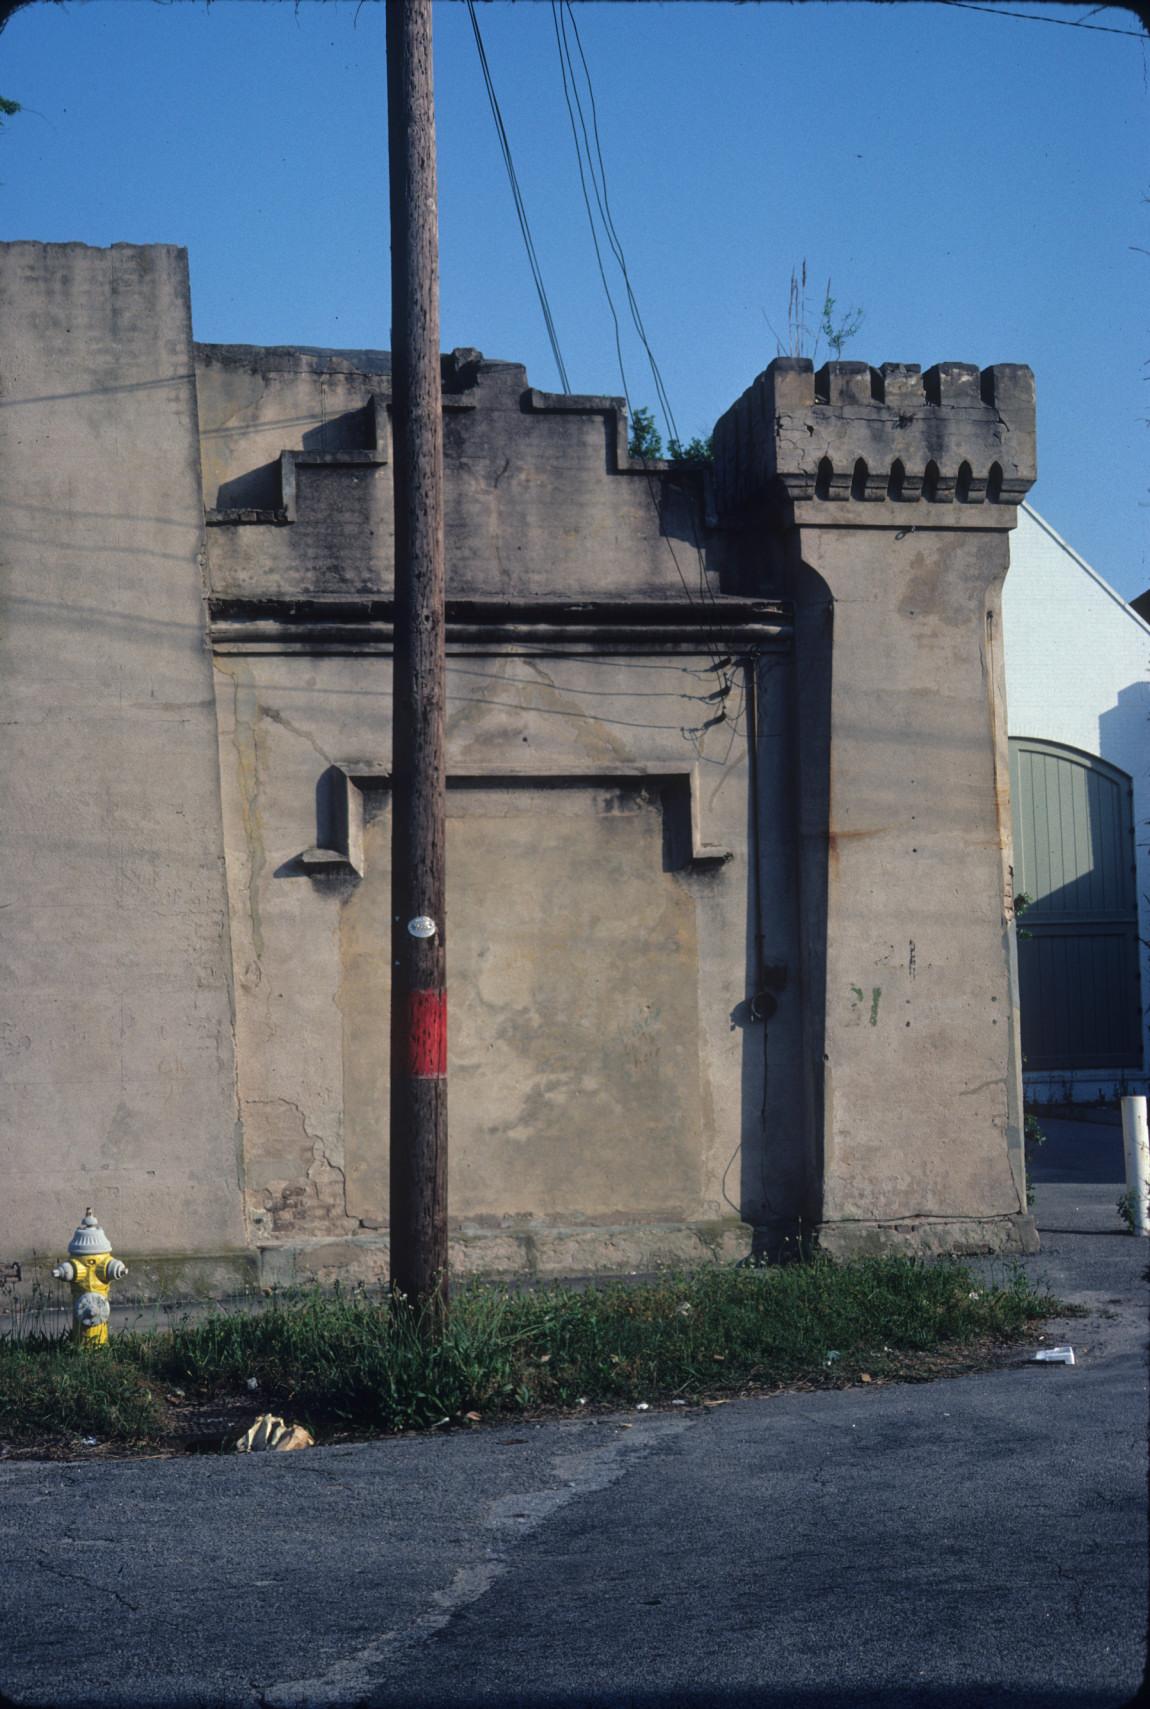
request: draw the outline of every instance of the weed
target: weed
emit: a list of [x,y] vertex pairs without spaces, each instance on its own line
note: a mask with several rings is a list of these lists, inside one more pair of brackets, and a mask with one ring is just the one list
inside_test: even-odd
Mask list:
[[25,1288],[0,1284],[0,1302],[5,1320],[4,1336],[22,1342],[34,1338],[53,1339],[71,1324],[70,1294],[66,1287],[46,1287],[36,1278]]
[[1024,1118],[1024,1142],[1025,1164],[1027,1178],[1026,1197],[1028,1207],[1034,1204],[1034,1189],[1030,1174],[1035,1159],[1034,1154],[1046,1141],[1047,1137],[1036,1115],[1028,1112]]
[[[812,333],[807,306],[807,263],[805,257],[800,266],[792,269],[789,287],[787,310],[787,334],[785,340],[780,337],[763,309],[763,318],[776,340],[776,354],[799,358],[806,356],[812,340]],[[846,346],[858,333],[865,317],[862,309],[852,308],[836,322],[835,317],[836,300],[832,293],[832,282],[828,278],[821,311],[814,331],[812,361],[817,364],[820,341],[825,340],[833,360],[841,360]]]
[[663,455],[663,442],[652,411],[636,406],[632,417],[628,448],[630,457],[646,461],[660,460]]
[[1027,929],[1021,927],[1017,924],[1021,918],[1034,904],[1035,899],[1029,892],[1023,891],[1014,896],[1014,915],[1017,937],[1021,939],[1033,939],[1033,933]]
[[[1000,1287],[980,1288],[962,1264],[879,1257],[841,1265],[821,1256],[806,1265],[706,1269],[638,1284],[614,1282],[577,1292],[560,1286],[524,1292],[474,1284],[460,1289],[442,1326],[388,1294],[341,1290],[273,1296],[259,1313],[220,1311],[152,1333],[122,1332],[92,1354],[45,1336],[0,1343],[0,1438],[22,1442],[87,1434],[124,1442],[164,1434],[163,1408],[156,1395],[174,1387],[203,1405],[260,1394],[260,1406],[286,1412],[315,1431],[364,1433],[424,1428],[474,1412],[486,1416],[588,1404],[616,1405],[806,1383],[849,1382],[857,1376],[912,1375],[919,1356],[1016,1339],[1030,1320],[1052,1313],[1056,1303],[1036,1293],[1020,1273]],[[825,1361],[830,1348],[841,1355],[830,1375]]]
[[0,1439],[17,1444],[88,1436],[129,1442],[151,1440],[163,1432],[164,1412],[139,1367],[122,1357],[120,1346],[76,1347],[68,1338],[31,1335],[19,1341],[8,1339],[0,1344]]
[[670,439],[668,446],[668,457],[671,462],[709,463],[713,462],[713,435],[696,436],[684,444],[674,437]]
[[[1134,1212],[1135,1208],[1135,1202],[1133,1190],[1128,1187],[1121,1194],[1116,1203],[1116,1211],[1125,1223],[1128,1231],[1132,1235],[1136,1233]],[[1147,1212],[1150,1212],[1150,1196],[1148,1196]]]
[[[656,461],[664,457],[663,441],[652,411],[643,407],[636,407],[633,414],[628,445],[629,455],[637,460]],[[697,435],[685,443],[671,436],[666,449],[666,458],[673,463],[711,463],[713,459],[712,436],[702,437]]]
[[833,355],[834,360],[840,360],[846,344],[857,335],[864,318],[863,311],[856,308],[850,309],[836,325],[834,318],[836,300],[831,293],[831,280],[828,278],[820,322],[820,331]]

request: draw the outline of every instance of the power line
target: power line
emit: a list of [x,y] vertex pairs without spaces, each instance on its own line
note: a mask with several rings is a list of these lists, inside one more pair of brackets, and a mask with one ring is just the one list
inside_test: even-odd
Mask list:
[[[583,69],[590,104],[592,127],[598,164],[598,181],[596,196],[604,226],[623,278],[632,319],[650,365],[657,394],[672,440],[678,443],[679,435],[660,369],[647,336],[631,281],[622,245],[611,213],[593,84],[576,19],[569,0],[563,0],[563,9],[569,19]],[[590,148],[588,143],[587,150],[590,165]],[[586,142],[586,126],[584,121],[583,126]],[[583,117],[580,105],[581,122]]]
[[[662,389],[662,382],[639,318],[617,235],[606,208],[606,184],[600,187],[591,153],[589,135],[566,35],[562,0],[551,0],[551,10],[559,57],[564,94],[574,143],[581,190],[600,277],[612,319],[619,374],[629,414],[633,419],[634,413],[623,355],[619,317],[607,275],[587,182],[589,176],[605,234],[624,275],[634,320],[653,366],[657,388]],[[693,606],[694,601],[670,537],[665,538],[689,604]],[[717,660],[719,648],[714,636],[709,635],[712,660]],[[648,475],[648,488],[656,511],[659,507],[653,483]],[[700,553],[700,589],[706,605],[705,582]],[[584,68],[594,111],[594,97],[584,56]],[[602,157],[596,124],[596,143],[602,165]]]
[[[592,78],[569,0],[550,0],[564,92],[576,154],[581,189],[599,273],[612,319],[620,377],[629,413],[634,416],[623,356],[619,318],[606,270],[587,181],[589,177],[604,234],[622,274],[632,320],[648,359],[659,402],[671,433],[677,441],[677,431],[662,374],[647,335],[626,264],[625,253],[611,214]],[[703,605],[718,609],[714,594],[707,584],[704,556],[698,539],[692,505],[690,519],[698,565],[699,596]],[[566,30],[568,17],[579,52],[592,116],[589,130]],[[663,535],[690,606],[695,603],[670,536]],[[723,639],[709,629],[707,639],[716,670]],[[660,507],[653,481],[648,475],[648,489],[656,512]],[[591,133],[596,141],[592,155]]]
[[525,205],[512,156],[508,137],[490,70],[477,16],[474,0],[467,0],[467,6],[491,109],[522,235],[553,355],[558,369],[563,392],[569,395],[571,390],[526,211]]
[[581,189],[590,229],[599,273],[613,323],[616,351],[621,381],[629,415],[634,414],[627,382],[623,357],[619,321],[603,261],[598,235],[587,189],[582,150],[580,146],[572,98],[578,101],[577,91],[569,84],[569,60],[565,50],[565,40],[562,34],[560,12],[555,0],[551,0],[551,9],[559,56],[564,95],[574,142]]
[[1025,14],[994,5],[983,5],[974,0],[936,0],[937,3],[1028,21],[1070,27],[1120,35],[1145,42],[1148,38],[1146,32],[1136,32],[1109,26],[1101,26],[1083,21],[1066,19],[1034,14]]

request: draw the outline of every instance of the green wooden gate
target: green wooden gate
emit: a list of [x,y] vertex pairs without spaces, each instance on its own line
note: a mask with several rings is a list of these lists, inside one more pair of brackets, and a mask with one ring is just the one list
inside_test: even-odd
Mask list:
[[1025,1069],[1035,1071],[1140,1067],[1141,1019],[1131,780],[1124,772],[1091,755],[1047,741],[1010,739],[1016,891],[1033,899],[1020,920],[1018,947],[1022,1046]]

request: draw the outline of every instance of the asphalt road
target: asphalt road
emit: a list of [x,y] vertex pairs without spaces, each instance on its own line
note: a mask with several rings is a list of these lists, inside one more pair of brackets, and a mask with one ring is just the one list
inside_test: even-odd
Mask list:
[[640,1413],[262,1456],[59,1464],[0,1463],[0,1687],[8,1703],[86,1709],[153,1706],[544,1705],[884,1706],[956,1709],[992,1704],[1097,1708],[1129,1702],[1144,1675],[1147,1593],[1146,1243],[1122,1236],[1113,1214],[1114,1186],[1077,1179],[1041,1183],[1037,1205],[1045,1252],[1027,1266],[1091,1312],[1051,1331],[1078,1351],[1074,1368],[1032,1364],[925,1385],[782,1396],[703,1409]]

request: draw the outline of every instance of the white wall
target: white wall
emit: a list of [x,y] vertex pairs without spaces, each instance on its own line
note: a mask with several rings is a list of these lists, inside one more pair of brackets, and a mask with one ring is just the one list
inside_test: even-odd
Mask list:
[[[1028,506],[1020,509],[1003,600],[1009,735],[1062,743],[1105,759],[1132,776],[1142,964],[1143,1028],[1143,1076],[1126,1075],[1130,1090],[1145,1090],[1150,1057],[1147,1007],[1150,1003],[1150,725],[1150,626]],[[1028,1094],[1040,1100],[1056,1094],[1068,1079],[1075,1083],[1075,1096],[1088,1100],[1097,1090],[1114,1091],[1115,1075],[1080,1072],[1070,1075],[1026,1075]]]

